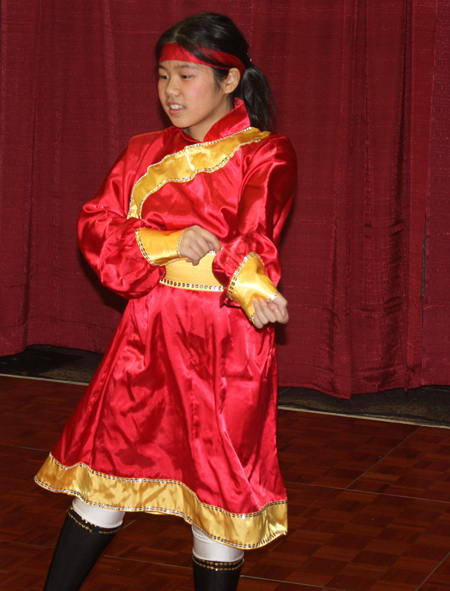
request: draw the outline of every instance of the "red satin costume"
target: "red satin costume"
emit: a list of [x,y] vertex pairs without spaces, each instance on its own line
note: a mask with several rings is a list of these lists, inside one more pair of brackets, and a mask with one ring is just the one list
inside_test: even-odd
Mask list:
[[[238,290],[247,304],[254,296],[252,274],[266,282],[265,296],[275,293],[281,272],[276,245],[292,202],[296,173],[295,155],[287,138],[251,128],[243,102],[238,99],[234,109],[212,127],[202,143],[175,127],[134,137],[111,171],[95,199],[84,206],[79,223],[79,241],[82,252],[105,286],[130,300],[113,339],[94,378],[35,481],[51,491],[76,495],[87,503],[104,508],[174,514],[199,527],[213,539],[242,549],[258,547],[287,532],[286,493],[279,469],[276,446],[277,376],[273,325],[257,330],[241,307]],[[170,244],[162,254],[155,252],[177,232],[196,223],[217,236],[223,248],[213,258],[212,273],[223,288],[187,289],[185,283],[161,284],[177,256]],[[246,284],[236,282],[236,298],[232,288],[253,252],[264,266],[248,267]],[[183,260],[188,272],[195,267]]]

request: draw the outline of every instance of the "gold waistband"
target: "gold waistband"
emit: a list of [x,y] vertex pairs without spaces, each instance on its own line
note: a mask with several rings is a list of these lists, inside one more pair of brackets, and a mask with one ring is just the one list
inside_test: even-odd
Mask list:
[[202,258],[197,266],[195,266],[183,259],[176,260],[170,263],[165,266],[166,272],[165,277],[159,281],[162,284],[177,288],[201,291],[224,291],[224,286],[219,283],[212,272],[212,262],[216,253],[209,253]]

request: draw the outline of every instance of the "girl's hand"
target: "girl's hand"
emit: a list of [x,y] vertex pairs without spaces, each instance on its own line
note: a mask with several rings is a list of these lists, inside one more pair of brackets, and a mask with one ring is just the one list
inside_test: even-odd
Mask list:
[[261,300],[254,300],[253,303],[255,311],[253,322],[257,328],[263,328],[263,326],[269,323],[279,322],[283,324],[288,323],[289,317],[287,310],[287,300],[280,294],[268,303]]
[[195,266],[198,265],[199,261],[210,251],[218,252],[221,248],[221,245],[216,236],[207,230],[197,225],[193,225],[185,229],[182,233],[178,248],[178,251],[181,257],[184,257]]

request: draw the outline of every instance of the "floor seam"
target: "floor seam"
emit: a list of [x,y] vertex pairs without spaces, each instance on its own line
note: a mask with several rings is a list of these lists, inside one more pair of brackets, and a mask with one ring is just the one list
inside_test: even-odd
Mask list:
[[450,556],[450,551],[445,557],[426,578],[417,588],[416,591],[420,591],[423,587],[430,579],[443,564]]
[[[424,497],[401,495],[383,492],[369,491],[363,490],[329,486],[317,484],[303,483],[299,483],[294,481],[290,481],[284,480],[284,483],[288,489],[289,488],[289,484],[305,486],[332,490],[344,492],[351,492],[360,493],[368,495],[380,496],[396,498],[403,499],[407,499],[430,502],[440,503],[450,505],[450,499],[449,501]],[[289,497],[288,499],[288,507],[289,505]]]
[[0,448],[4,447],[5,448],[21,449],[31,451],[36,451],[48,453],[52,450],[30,447],[21,446],[17,445],[0,443]]
[[367,474],[388,457],[396,450],[401,446],[405,444],[408,440],[419,432],[423,427],[420,426],[416,429],[405,438],[382,457],[368,469],[363,473],[356,479],[345,488],[348,489],[352,486]]
[[373,415],[363,415],[330,411],[317,410],[306,408],[302,408],[284,405],[285,404],[278,404],[278,410],[284,410],[331,416],[351,418],[355,419],[368,420],[398,424],[405,424],[420,427],[428,427],[446,429],[450,429],[450,424],[439,424],[431,422],[421,422],[410,420],[406,420],[405,418],[392,415],[388,417],[387,416]]
[[260,581],[266,581],[276,583],[295,585],[313,589],[317,590],[318,589],[325,589],[328,591],[349,591],[339,587],[340,588],[334,587],[325,587],[312,584],[304,583],[299,583],[292,581],[277,579],[270,579],[262,577],[257,577],[249,575],[242,575],[240,579],[250,579]]
[[26,379],[40,381],[53,382],[74,385],[88,386],[89,382],[80,381],[76,381],[61,379],[46,377],[42,377],[25,375],[21,375],[5,373],[0,373],[0,377],[5,377],[21,379]]

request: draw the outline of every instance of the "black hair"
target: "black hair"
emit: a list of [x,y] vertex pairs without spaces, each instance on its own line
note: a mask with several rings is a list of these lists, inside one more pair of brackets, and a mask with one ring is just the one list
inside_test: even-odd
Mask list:
[[245,70],[236,89],[232,95],[232,99],[236,97],[243,99],[250,119],[251,125],[262,130],[273,130],[274,123],[275,107],[272,91],[268,81],[262,71],[253,64],[248,52],[249,45],[241,32],[229,17],[216,13],[205,12],[187,17],[180,22],[163,33],[157,43],[155,50],[156,58],[158,63],[164,45],[171,42],[176,42],[192,54],[207,63],[211,64],[216,80],[220,81],[227,77],[228,73],[232,66],[212,59],[201,48],[211,49],[231,54],[240,59],[245,66]]

